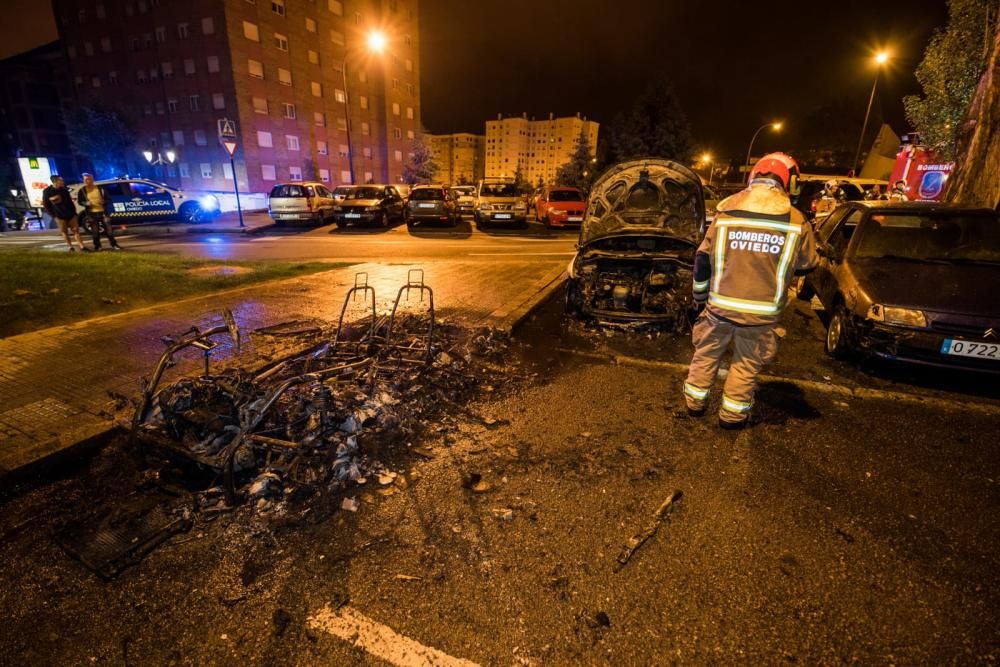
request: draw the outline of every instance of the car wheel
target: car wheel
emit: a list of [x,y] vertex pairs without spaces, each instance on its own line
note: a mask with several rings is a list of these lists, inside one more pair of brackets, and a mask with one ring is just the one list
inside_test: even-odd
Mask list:
[[796,295],[797,299],[808,302],[816,295],[815,291],[809,283],[806,277],[802,276],[798,280],[796,288]]
[[178,217],[183,223],[194,224],[201,221],[201,210],[197,202],[190,201],[183,204],[178,211]]
[[834,309],[828,325],[825,343],[825,350],[827,354],[834,358],[843,360],[849,358],[853,350],[850,342],[849,323],[849,316],[846,310],[842,305],[838,305]]
[[550,217],[546,215],[543,221],[543,223],[546,229],[551,230],[552,228]]

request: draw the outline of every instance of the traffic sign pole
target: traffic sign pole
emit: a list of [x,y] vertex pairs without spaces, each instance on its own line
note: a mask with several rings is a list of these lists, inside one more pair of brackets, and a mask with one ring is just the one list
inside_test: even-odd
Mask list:
[[238,175],[236,171],[234,157],[237,146],[235,139],[223,138],[222,143],[230,157],[231,169],[233,175],[236,203],[239,219],[239,228],[245,228],[243,217],[238,186]]

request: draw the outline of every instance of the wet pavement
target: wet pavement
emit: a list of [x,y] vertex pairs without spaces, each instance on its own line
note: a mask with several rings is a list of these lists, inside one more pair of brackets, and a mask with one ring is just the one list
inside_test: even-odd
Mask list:
[[[402,473],[392,485],[367,484],[348,494],[360,503],[356,512],[341,510],[341,495],[325,496],[279,518],[257,514],[252,507],[197,518],[191,531],[174,538],[111,582],[102,582],[58,547],[52,536],[68,520],[116,497],[124,503],[150,497],[134,459],[115,445],[53,481],[3,501],[0,559],[18,565],[0,571],[0,603],[8,627],[0,642],[0,664],[64,664],[447,664],[520,665],[715,663],[995,663],[1000,655],[1000,604],[998,411],[988,381],[880,369],[861,369],[824,358],[814,313],[804,304],[789,313],[781,357],[759,392],[756,427],[739,433],[721,432],[711,419],[681,417],[679,365],[691,351],[684,338],[593,330],[561,320],[558,297],[518,334],[507,381],[461,401],[462,418],[444,428],[430,427],[389,463]],[[684,497],[624,566],[617,561],[623,545],[649,524],[654,511],[677,489]],[[813,388],[821,383],[876,388],[887,393],[851,398]],[[921,405],[891,399],[892,394],[931,392],[940,400]],[[953,408],[963,401],[985,407],[973,411]],[[629,358],[663,362],[643,367]]]

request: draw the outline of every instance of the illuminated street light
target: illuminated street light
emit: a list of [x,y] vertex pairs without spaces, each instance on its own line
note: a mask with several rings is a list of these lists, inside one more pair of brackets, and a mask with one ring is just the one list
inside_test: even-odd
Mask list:
[[874,61],[877,65],[875,77],[861,133],[857,147],[855,157],[852,163],[852,169],[857,174],[861,173],[858,164],[862,145],[869,120],[870,113],[873,103],[876,91],[878,81],[882,66],[889,62],[890,54],[885,49],[877,53],[874,57]]
[[754,134],[749,145],[746,160],[746,166],[749,167],[752,150],[756,139],[760,132],[767,128],[771,128],[775,132],[779,132],[783,126],[783,121],[772,121],[761,126]]
[[370,50],[376,53],[381,53],[385,50],[387,43],[386,35],[380,31],[376,30],[369,33],[367,40],[367,45]]
[[709,173],[708,185],[711,186],[712,182],[714,169],[712,165],[712,157],[710,153],[706,152],[700,156],[700,162],[704,165],[708,167]]
[[[350,114],[350,102],[351,98],[348,86],[347,63],[346,57],[341,68],[343,87],[348,155],[347,155],[351,184],[356,184],[356,179],[353,159],[354,155],[352,135],[352,126]],[[377,54],[383,54],[388,42],[386,35],[377,29],[368,33],[365,42],[367,49],[371,52]]]
[[150,165],[162,165],[175,162],[176,157],[176,153],[171,149],[162,154],[158,152],[154,154],[153,152],[149,150],[143,151],[142,155]]
[[176,152],[171,149],[166,151],[165,155],[168,162],[172,163],[175,161],[176,157]]

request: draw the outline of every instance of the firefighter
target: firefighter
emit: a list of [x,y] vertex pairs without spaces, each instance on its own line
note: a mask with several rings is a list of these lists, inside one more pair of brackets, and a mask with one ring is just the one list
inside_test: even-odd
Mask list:
[[752,407],[758,374],[777,352],[776,326],[786,303],[788,289],[795,276],[804,275],[815,269],[819,261],[812,229],[800,212],[791,205],[788,192],[800,170],[794,159],[784,153],[774,153],[764,157],[754,166],[746,189],[718,203],[715,217],[697,251],[694,268],[693,289],[695,301],[705,305],[693,328],[692,338],[695,349],[683,389],[689,414],[695,418],[703,414],[723,356],[732,344],[733,353],[719,411],[719,424],[724,428],[738,429],[745,425]]
[[826,182],[822,193],[815,209],[817,216],[829,215],[838,205],[847,199],[838,181],[831,179]]
[[905,180],[900,179],[895,182],[888,195],[888,199],[891,201],[908,201],[907,190],[907,185]]

